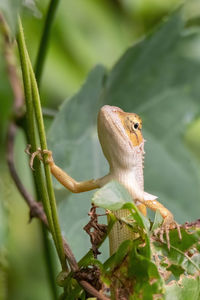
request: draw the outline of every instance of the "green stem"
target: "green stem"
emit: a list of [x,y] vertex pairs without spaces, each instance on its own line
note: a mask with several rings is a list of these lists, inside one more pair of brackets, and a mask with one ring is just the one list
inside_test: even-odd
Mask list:
[[[46,264],[47,271],[47,275],[49,280],[50,285],[53,299],[58,299],[57,291],[57,287],[55,281],[55,276],[53,264],[53,258],[51,254],[51,247],[50,242],[48,238],[48,231],[44,226],[42,223],[40,225],[42,238],[44,255]],[[33,173],[34,183],[37,194],[37,200],[40,201],[42,200],[43,206],[45,207],[44,203],[49,203],[48,197],[43,178],[42,173],[40,162],[38,160],[34,162],[35,173],[34,171]],[[25,126],[23,126],[24,132],[25,130],[27,140],[29,144],[33,144],[28,139],[27,129],[29,129]],[[37,150],[32,147],[33,151]],[[50,204],[49,206],[49,212],[50,210]],[[45,214],[46,212],[47,209],[45,209]],[[53,224],[52,220],[51,223]],[[43,199],[45,198],[46,200]]]
[[44,225],[42,223],[41,225],[41,234],[43,242],[44,252],[44,258],[46,262],[47,270],[47,276],[49,281],[49,285],[50,285],[53,298],[53,299],[57,300],[58,298],[58,292],[56,283],[55,278],[54,261],[53,255],[52,251],[53,251],[52,247],[51,242],[48,237],[48,232]]
[[[59,255],[61,262],[62,267],[66,270],[66,264],[64,251],[63,247],[61,231],[58,219],[58,215],[55,196],[53,186],[51,174],[50,167],[48,164],[44,163],[44,167],[47,187],[51,209],[53,221],[54,228],[56,236],[57,246],[59,250]],[[36,120],[38,128],[41,146],[42,151],[43,150],[47,149],[47,145],[44,125],[41,107],[39,93],[36,80],[35,77],[29,57],[27,55],[27,58],[29,62],[29,68],[32,87],[33,97],[33,101],[35,109]],[[44,157],[44,161],[46,159],[45,158],[46,154]]]
[[38,86],[40,85],[41,78],[45,60],[46,55],[47,51],[50,33],[53,22],[57,8],[58,4],[59,4],[59,0],[51,0],[49,5],[45,21],[44,27],[41,38],[38,52],[35,67],[35,74]]
[[[31,145],[32,149],[32,151],[36,151],[38,147],[37,148],[35,129],[34,112],[32,100],[31,81],[30,83],[29,69],[25,53],[24,45],[25,41],[24,40],[23,29],[21,25],[21,22],[19,20],[19,33],[17,39],[18,45],[21,64],[23,80],[24,84],[24,89],[26,105],[26,117],[27,131],[26,129],[28,141]],[[51,213],[51,209],[49,204],[48,197],[44,184],[43,177],[41,171],[40,164],[37,159],[34,166],[35,167],[34,178],[36,182],[37,187],[37,191],[39,195],[42,195],[42,198],[44,206],[45,211],[47,215],[48,222],[52,233],[54,235],[53,221]]]
[[[21,34],[18,37],[18,44],[21,63],[22,73],[23,77],[24,87],[26,106],[26,122],[22,122],[22,126],[25,132],[27,141],[31,146],[33,153],[37,148],[35,127],[32,98],[31,89],[30,79],[28,69],[22,49],[23,42]],[[44,203],[48,203],[48,196],[45,187],[40,163],[37,158],[34,163],[35,172],[33,174],[34,183],[38,201],[40,200]],[[44,244],[48,242],[47,237],[47,230],[43,228],[42,224],[40,226],[43,230],[41,231],[43,238],[43,244],[45,252],[46,264],[48,272],[48,277],[51,284],[51,288],[54,299],[57,299],[56,291],[55,279],[53,283],[52,279],[54,275],[52,264],[52,261],[49,260],[49,256],[46,252],[48,245]],[[52,221],[48,222],[53,224],[52,219],[51,212],[48,218]],[[45,211],[49,210],[46,207]],[[50,208],[49,211],[50,213]]]
[[[30,61],[27,51],[24,36],[22,25],[19,18],[19,25],[18,44],[20,55],[24,84],[26,101],[27,105],[27,114],[28,122],[32,123],[31,127],[34,128],[32,125],[34,124],[34,118],[32,104],[32,98],[34,104],[36,120],[37,123],[42,150],[47,149],[47,145],[45,132],[42,114],[38,89],[37,85]],[[46,163],[44,167],[45,171],[46,181],[47,187],[48,197],[43,197],[45,212],[46,212],[49,225],[57,250],[63,270],[66,270],[66,264],[62,240],[61,232],[59,224],[56,203],[55,198],[52,181],[51,177],[50,168]],[[30,138],[32,138],[31,135],[34,135],[34,130],[31,130]],[[31,107],[31,112],[28,111]]]

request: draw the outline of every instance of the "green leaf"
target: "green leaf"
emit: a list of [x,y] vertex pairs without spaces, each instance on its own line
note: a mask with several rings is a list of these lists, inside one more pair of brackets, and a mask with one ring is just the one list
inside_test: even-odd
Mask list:
[[111,181],[111,182],[107,184],[95,193],[92,199],[92,201],[96,206],[101,207],[105,209],[114,210],[114,211],[122,208],[124,204],[128,201],[133,203],[133,200],[128,192],[122,185],[115,181]]
[[170,299],[177,300],[186,300],[190,299],[195,300],[199,300],[200,296],[200,279],[199,277],[195,278],[183,277],[181,281],[180,280],[178,285],[176,282],[175,282],[166,287],[166,300],[172,300]]
[[129,209],[130,212],[132,216],[140,227],[146,230],[146,233],[149,233],[150,223],[148,219],[144,216],[142,214],[137,207],[133,201],[130,203],[128,203],[124,204],[122,208],[125,209]]
[[[198,252],[199,253],[194,253],[194,255],[192,255],[191,259],[200,270],[200,253]],[[192,264],[190,263],[188,266],[188,274],[190,274],[195,275],[193,274],[197,273],[197,271],[196,267]]]
[[139,253],[134,241],[124,241],[121,245],[115,254],[104,263],[104,267],[102,277],[103,281],[109,285],[112,284],[120,289],[121,284],[123,289],[125,284],[126,288],[126,292],[135,297],[134,299],[153,299],[153,294],[163,294],[164,290],[163,281],[154,262]]
[[134,203],[126,203],[125,205],[124,203],[123,209],[129,209],[131,215],[134,221],[135,219],[136,223],[139,227],[138,226],[138,231],[141,236],[145,242],[145,246],[144,246],[140,248],[140,252],[149,259],[151,258],[150,237],[149,239],[149,228],[150,224],[147,218],[142,215],[137,208]]
[[[180,241],[177,234],[176,230],[171,231],[170,234],[170,246],[171,244],[170,251],[169,251],[166,244],[155,242],[153,243],[154,249],[153,253],[154,253],[158,256],[161,261],[165,259],[166,256],[168,261],[169,265],[175,265],[178,267],[183,269],[186,273],[187,274],[198,274],[200,270],[199,265],[199,257],[196,253],[197,252],[196,247],[197,242],[198,244],[199,238],[199,231],[197,230],[192,233],[188,233],[188,232],[182,229],[181,231],[182,235],[182,240]],[[191,253],[188,257],[188,251],[190,251]],[[195,252],[192,254],[191,250],[192,251]],[[168,266],[167,270],[170,270]],[[171,270],[172,271],[175,269]]]
[[122,264],[123,259],[124,259],[130,249],[131,241],[127,240],[125,241],[119,246],[118,250],[115,255],[114,258],[114,262],[115,266],[120,264],[121,262]]
[[167,269],[167,270],[172,272],[172,273],[176,279],[177,280],[179,279],[180,275],[184,273],[184,269],[180,266],[179,265],[171,264]]

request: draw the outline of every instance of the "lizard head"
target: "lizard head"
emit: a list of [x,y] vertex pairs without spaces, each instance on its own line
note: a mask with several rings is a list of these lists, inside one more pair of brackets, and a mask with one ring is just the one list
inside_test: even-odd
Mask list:
[[116,161],[122,165],[127,161],[133,161],[132,157],[137,149],[137,152],[141,145],[142,147],[144,142],[141,129],[142,129],[142,121],[140,117],[134,113],[127,113],[118,107],[106,105],[100,109],[98,117],[98,133],[100,142],[105,156],[110,163]]

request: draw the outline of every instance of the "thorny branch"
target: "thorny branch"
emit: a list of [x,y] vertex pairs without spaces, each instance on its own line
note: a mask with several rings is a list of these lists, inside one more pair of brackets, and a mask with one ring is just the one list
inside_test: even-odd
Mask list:
[[[33,217],[40,219],[49,230],[47,219],[43,207],[41,203],[35,201],[33,197],[27,191],[21,181],[16,170],[14,160],[14,146],[16,134],[18,127],[14,120],[9,122],[7,133],[6,149],[7,157],[7,161],[10,173],[19,191],[26,202],[30,209],[30,219],[35,218]],[[1,13],[0,16],[0,25],[4,40],[4,45],[3,46],[4,50],[4,54],[7,66],[8,77],[10,82],[13,93],[14,98],[13,105],[13,119],[17,121],[23,118],[24,114],[23,113],[24,97],[20,80],[19,79],[13,53],[13,49],[14,42],[11,42],[9,35],[9,31],[5,21]],[[71,268],[74,273],[79,271],[78,264],[68,244],[64,238],[62,238],[64,250],[67,259]],[[80,279],[79,283],[84,289],[87,293],[91,295],[96,297],[101,300],[106,300],[110,299],[103,295],[98,291],[89,283],[85,280]]]

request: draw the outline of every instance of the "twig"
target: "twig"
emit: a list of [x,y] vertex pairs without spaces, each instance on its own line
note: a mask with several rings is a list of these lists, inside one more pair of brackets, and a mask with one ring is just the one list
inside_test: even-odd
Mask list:
[[41,76],[42,78],[42,73],[46,56],[50,34],[51,29],[59,1],[60,0],[51,0],[49,5],[48,10],[46,17],[44,26],[41,38],[38,52],[35,67],[35,72],[38,86],[40,86]]
[[80,285],[85,289],[83,290],[86,290],[89,294],[94,296],[98,298],[96,299],[103,300],[109,300],[111,299],[107,297],[102,294],[89,284],[87,281],[81,280],[80,282],[79,280]]
[[198,228],[200,228],[200,219],[195,220],[197,221],[191,222],[184,222],[186,223],[181,226],[182,227],[186,229],[189,229],[193,227]]
[[8,128],[6,145],[7,147],[6,151],[7,161],[9,167],[10,173],[17,187],[23,198],[24,198],[30,209],[30,218],[37,217],[47,226],[48,225],[46,216],[44,213],[43,207],[37,202],[33,199],[33,198],[27,191],[21,181],[17,173],[14,162],[14,144],[17,128],[16,124],[13,122],[11,122]]
[[6,65],[9,79],[14,96],[14,109],[15,117],[21,117],[23,113],[22,108],[23,108],[24,100],[23,92],[22,88],[21,83],[17,74],[16,66],[15,62],[15,58],[13,54],[13,49],[12,49],[15,44],[13,40],[11,42],[9,29],[2,14],[0,12],[0,24],[1,30],[3,34],[4,44],[3,48],[5,60],[6,60]]
[[98,216],[96,212],[96,208],[98,208],[92,204],[92,206],[88,215],[90,216],[90,220],[88,224],[84,226],[83,230],[84,229],[87,232],[90,237],[90,241],[91,241],[94,258],[97,258],[97,254],[98,256],[100,253],[98,249],[100,247],[98,247],[103,238],[106,234],[107,229],[107,225],[98,223]]

